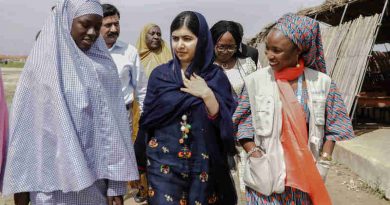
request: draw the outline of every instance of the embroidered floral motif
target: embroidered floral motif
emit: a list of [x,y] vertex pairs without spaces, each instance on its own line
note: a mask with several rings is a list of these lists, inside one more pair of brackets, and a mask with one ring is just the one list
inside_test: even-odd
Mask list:
[[180,205],[188,205],[187,194],[186,192],[183,192],[182,197],[179,202]]
[[208,174],[206,172],[202,172],[199,177],[202,183],[203,182],[207,182],[208,180]]
[[178,154],[179,159],[180,158],[187,159],[191,158],[192,154],[190,150],[189,150],[187,146],[184,146]]
[[180,199],[179,204],[182,205],[188,205],[188,203],[187,199]]
[[189,175],[185,173],[181,173],[182,178],[185,179],[189,177]]
[[155,194],[155,192],[152,187],[149,186],[148,191],[148,195],[150,198],[154,196]]
[[217,197],[215,193],[213,195],[208,198],[208,203],[211,204],[215,204],[217,201]]
[[195,201],[195,205],[202,205],[199,201]]
[[163,146],[162,149],[163,153],[169,153],[169,149],[165,146]]
[[165,197],[167,202],[172,202],[173,200],[173,199],[170,195],[167,194],[163,196]]
[[168,174],[170,171],[170,167],[167,165],[161,165],[160,170],[163,174]]
[[149,142],[148,145],[149,143],[149,147],[154,148],[158,147],[158,143],[156,138],[152,138]]

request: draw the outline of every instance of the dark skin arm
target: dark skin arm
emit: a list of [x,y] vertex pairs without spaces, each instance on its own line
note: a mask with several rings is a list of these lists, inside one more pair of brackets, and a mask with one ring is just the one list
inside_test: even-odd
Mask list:
[[[239,141],[242,146],[246,152],[249,152],[252,148],[256,147],[256,146],[255,142],[251,139],[243,139]],[[254,152],[249,156],[252,157],[259,158],[263,155],[260,151],[256,151]]]
[[322,151],[323,153],[327,153],[329,156],[333,156],[332,155],[335,145],[335,141],[330,140],[326,140],[323,146]]
[[123,205],[124,203],[124,201],[123,196],[109,196],[108,198],[107,196],[108,205]]
[[29,192],[24,192],[22,193],[18,193],[14,194],[14,201],[15,205],[28,205],[30,201],[29,194]]

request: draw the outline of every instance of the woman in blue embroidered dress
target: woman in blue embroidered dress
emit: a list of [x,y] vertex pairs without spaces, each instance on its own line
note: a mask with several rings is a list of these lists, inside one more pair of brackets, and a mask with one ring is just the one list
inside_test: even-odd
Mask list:
[[232,96],[229,81],[221,69],[213,63],[214,48],[210,32],[203,16],[195,12],[187,11],[179,14],[173,21],[171,25],[171,41],[174,59],[154,69],[150,77],[143,112],[140,123],[140,133],[136,141],[137,160],[140,166],[146,170],[149,183],[148,201],[151,205],[160,204],[222,204],[227,205],[236,203],[236,196],[226,159],[228,154],[233,155],[235,151],[231,117],[235,109],[236,104]]

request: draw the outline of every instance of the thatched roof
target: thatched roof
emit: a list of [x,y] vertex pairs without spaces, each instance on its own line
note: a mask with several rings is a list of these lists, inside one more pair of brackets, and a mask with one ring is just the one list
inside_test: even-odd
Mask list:
[[298,12],[298,14],[309,16],[328,11],[332,11],[337,8],[345,6],[349,1],[351,3],[359,0],[327,0],[321,5],[309,8],[306,8]]
[[[315,18],[320,21],[333,26],[339,25],[345,8],[348,3],[348,7],[342,23],[353,20],[360,16],[370,16],[382,13],[383,8],[384,6],[385,0],[327,0],[321,5],[315,7],[309,8],[304,9],[298,12],[298,14],[305,15],[310,17]],[[377,38],[377,43],[390,42],[390,35],[388,35],[390,32],[390,3],[389,3],[383,19],[380,31]]]
[[[321,5],[314,7],[304,9],[298,12],[298,14],[309,16],[326,23],[334,26],[339,24],[344,10],[346,5],[348,4],[348,8],[344,18],[343,22],[349,21],[358,18],[360,15],[365,16],[371,16],[378,13],[382,12],[385,0],[327,0]],[[386,16],[388,16],[389,9],[388,8]]]

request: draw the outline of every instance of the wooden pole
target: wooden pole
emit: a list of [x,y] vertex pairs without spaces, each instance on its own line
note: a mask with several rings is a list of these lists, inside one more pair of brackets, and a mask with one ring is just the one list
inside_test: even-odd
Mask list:
[[339,25],[341,25],[343,21],[347,10],[349,5],[350,0],[349,0],[345,6],[344,9],[342,16],[340,20]]
[[[380,28],[382,24],[383,18],[386,11],[389,0],[385,0],[382,12],[379,18],[379,19],[376,30],[374,35],[373,42],[371,48],[371,49],[367,58],[372,55],[372,51],[376,41],[376,39],[378,35]],[[368,66],[368,62],[367,60],[363,74],[363,77],[358,88],[358,93],[361,91],[364,80]],[[355,112],[357,106],[358,100],[357,96],[355,96],[355,102],[350,114],[351,119],[352,119]]]

